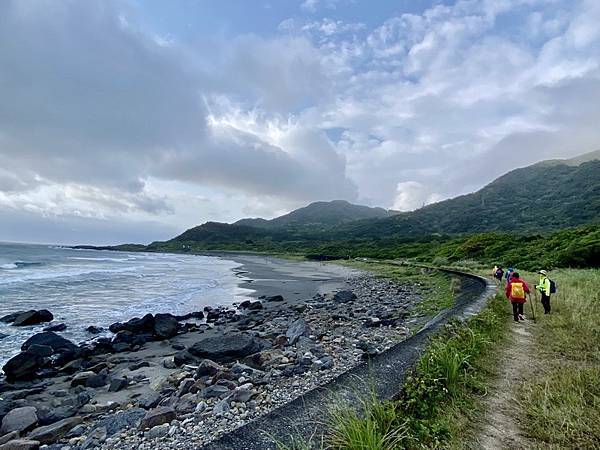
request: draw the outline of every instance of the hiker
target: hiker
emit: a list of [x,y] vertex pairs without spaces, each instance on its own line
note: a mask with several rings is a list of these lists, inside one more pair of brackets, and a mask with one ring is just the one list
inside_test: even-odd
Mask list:
[[529,288],[525,281],[521,280],[517,272],[513,272],[511,277],[505,289],[505,294],[512,304],[514,322],[524,321],[523,310],[523,306],[526,301],[526,294],[530,293]]
[[551,311],[550,298],[552,291],[552,281],[548,278],[546,270],[541,270],[538,272],[540,275],[540,279],[539,284],[535,286],[535,289],[539,290],[541,294],[541,302],[544,308],[544,313],[548,315]]
[[504,274],[504,272],[502,268],[502,266],[495,266],[494,269],[493,277],[499,282],[501,282]]
[[510,282],[512,275],[514,271],[515,270],[511,267],[509,267],[505,274],[505,279],[507,284]]

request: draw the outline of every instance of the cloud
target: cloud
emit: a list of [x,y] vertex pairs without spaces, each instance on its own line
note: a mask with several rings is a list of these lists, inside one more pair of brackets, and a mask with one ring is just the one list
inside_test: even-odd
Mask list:
[[[302,108],[327,93],[327,81],[318,51],[303,37],[266,40],[251,36],[239,39],[213,56],[213,73],[206,72],[204,62],[197,59],[192,50],[135,26],[135,11],[121,2],[32,2],[25,0],[0,3],[0,99],[0,206],[35,210],[40,214],[50,209],[61,214],[103,218],[128,216],[140,218],[175,213],[167,198],[147,193],[147,181],[150,177],[177,180],[201,186],[223,186],[262,195],[281,195],[298,202],[327,198],[356,199],[356,187],[345,175],[344,161],[316,129],[286,140],[286,149],[250,132],[210,122],[216,115],[206,105],[215,106],[220,98],[239,100],[243,105],[268,109],[273,117],[292,108]],[[313,133],[318,148],[302,149],[293,143]],[[323,164],[316,164],[311,152],[317,151],[325,157]],[[222,116],[234,114],[230,110],[217,112]]]
[[600,30],[600,3],[592,0],[439,1],[418,12],[396,14],[369,29],[369,16],[343,20],[335,13],[336,1],[305,1],[302,15],[283,20],[273,32],[234,34],[226,39],[207,32],[192,42],[157,33],[141,18],[137,4],[120,1],[60,2],[19,0],[0,2],[0,180],[0,213],[20,211],[45,217],[81,218],[118,223],[160,221],[172,228],[184,228],[206,220],[234,220],[245,215],[272,216],[314,200],[343,199],[405,210],[479,188],[507,170],[546,158],[565,157],[600,148]]
[[428,192],[428,188],[424,185],[416,181],[405,181],[397,184],[396,190],[396,194],[392,208],[393,210],[402,211],[410,211],[421,207],[431,203],[435,203],[443,198],[438,194]]

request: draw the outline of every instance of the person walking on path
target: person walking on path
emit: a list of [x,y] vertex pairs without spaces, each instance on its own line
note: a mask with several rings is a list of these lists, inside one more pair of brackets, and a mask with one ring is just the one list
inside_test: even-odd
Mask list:
[[509,267],[505,273],[504,277],[507,284],[507,286],[509,282],[510,283],[511,278],[513,275],[514,271],[512,267]]
[[509,280],[505,290],[505,294],[512,304],[514,322],[524,321],[523,306],[526,301],[526,294],[530,293],[527,283],[519,278],[519,274],[517,272],[513,272],[512,276]]
[[551,310],[550,298],[551,292],[551,282],[547,275],[547,273],[544,269],[539,271],[540,277],[539,284],[535,286],[535,289],[539,290],[541,294],[541,302],[544,308],[544,314],[550,314]]

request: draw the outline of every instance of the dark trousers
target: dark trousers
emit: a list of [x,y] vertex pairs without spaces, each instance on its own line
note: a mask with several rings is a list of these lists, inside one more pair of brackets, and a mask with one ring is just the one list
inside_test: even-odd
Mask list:
[[544,310],[545,314],[549,314],[551,312],[550,297],[551,296],[544,294],[546,293],[542,293],[541,296],[541,302],[544,308]]
[[513,315],[514,321],[519,321],[519,315],[523,315],[523,303],[516,302],[512,302]]

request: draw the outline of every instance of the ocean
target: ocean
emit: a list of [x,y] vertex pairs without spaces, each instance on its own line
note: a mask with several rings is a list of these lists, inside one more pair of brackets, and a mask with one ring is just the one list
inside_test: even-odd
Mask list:
[[[107,328],[112,323],[151,313],[165,312],[179,314],[201,310],[206,306],[225,305],[248,298],[251,291],[238,286],[243,279],[235,271],[241,264],[223,258],[189,255],[121,252],[71,249],[58,246],[0,243],[0,317],[15,311],[35,309],[48,309],[55,315],[54,323],[66,323],[67,329],[59,334],[77,343],[95,337],[84,330],[91,325]],[[0,322],[0,366],[17,353],[22,342],[48,325],[14,327]]]

